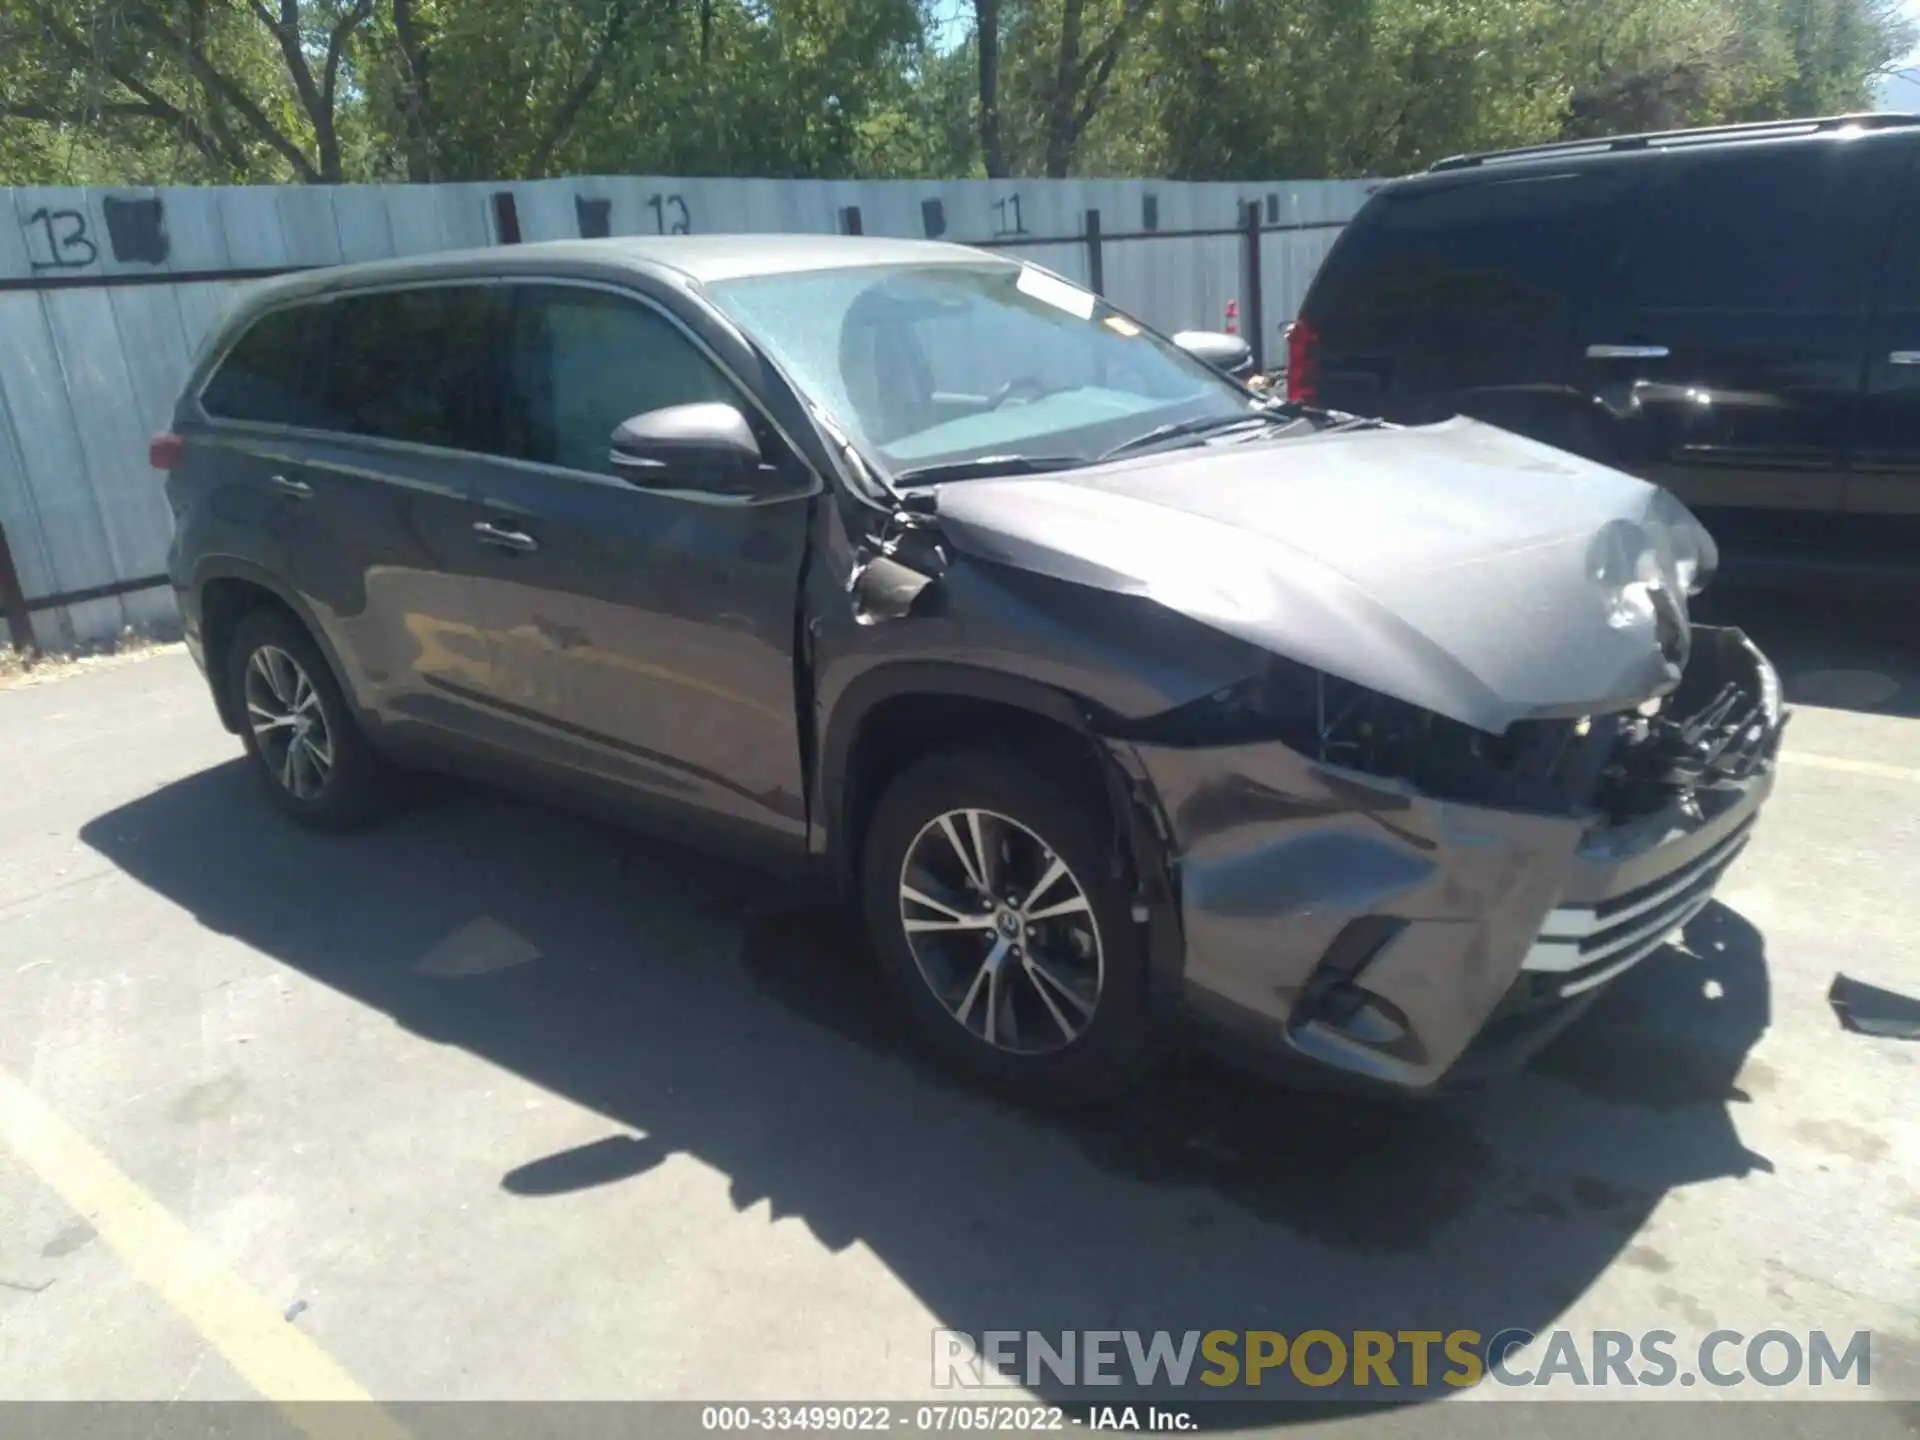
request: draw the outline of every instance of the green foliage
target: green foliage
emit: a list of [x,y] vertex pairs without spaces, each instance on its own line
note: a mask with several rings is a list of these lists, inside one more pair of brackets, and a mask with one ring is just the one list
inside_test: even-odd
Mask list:
[[0,0],[0,185],[489,179],[587,172],[848,177],[1004,174],[1162,174],[1187,178],[1318,177],[1400,173],[1460,150],[1625,130],[1868,109],[1874,77],[1915,44],[1896,0],[970,0],[968,33],[951,32],[952,0]]

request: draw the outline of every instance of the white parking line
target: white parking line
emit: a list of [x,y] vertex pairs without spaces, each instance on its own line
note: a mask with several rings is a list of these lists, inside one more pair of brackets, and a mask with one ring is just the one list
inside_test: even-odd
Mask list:
[[222,1264],[217,1255],[16,1077],[0,1067],[0,1141],[71,1208],[89,1221],[138,1279],[160,1296],[264,1398],[275,1403],[294,1426],[315,1440],[399,1440],[406,1435],[325,1350]]
[[1898,766],[1872,761],[1854,760],[1796,751],[1783,751],[1779,759],[1790,765],[1916,783],[1920,783],[1920,768]]

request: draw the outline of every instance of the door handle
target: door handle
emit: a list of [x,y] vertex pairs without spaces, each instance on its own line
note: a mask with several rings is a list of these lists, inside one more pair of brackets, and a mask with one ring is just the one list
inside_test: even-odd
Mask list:
[[474,522],[473,530],[480,542],[494,547],[523,553],[537,551],[539,542],[524,532],[485,521]]
[[1913,366],[1920,365],[1920,350],[1895,350],[1888,355],[1889,364],[1901,366]]
[[1669,348],[1663,345],[1641,344],[1594,344],[1587,347],[1586,356],[1591,359],[1660,359],[1669,357]]
[[290,478],[282,474],[276,474],[269,477],[269,483],[279,490],[291,497],[304,500],[312,497],[313,488],[309,482],[295,478]]

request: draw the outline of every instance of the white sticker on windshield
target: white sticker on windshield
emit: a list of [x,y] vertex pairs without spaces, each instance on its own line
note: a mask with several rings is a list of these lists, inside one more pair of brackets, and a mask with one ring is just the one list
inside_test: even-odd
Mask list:
[[1083,320],[1091,319],[1098,299],[1093,293],[1031,266],[1022,265],[1016,286],[1021,292]]

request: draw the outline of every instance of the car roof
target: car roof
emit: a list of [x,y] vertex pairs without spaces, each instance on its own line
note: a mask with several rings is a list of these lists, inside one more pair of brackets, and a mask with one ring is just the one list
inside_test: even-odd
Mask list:
[[1603,157],[1695,151],[1743,142],[1823,138],[1843,140],[1864,132],[1920,128],[1920,114],[1877,112],[1790,120],[1757,122],[1562,141],[1512,149],[1456,155],[1436,162],[1424,173],[1430,175],[1538,162],[1562,163]]
[[950,243],[881,237],[798,234],[727,234],[550,241],[441,252],[321,268],[259,282],[248,294],[247,314],[286,301],[375,286],[450,279],[548,275],[575,278],[618,278],[623,271],[675,276],[695,284],[841,268],[992,262],[1000,258],[985,251]]

